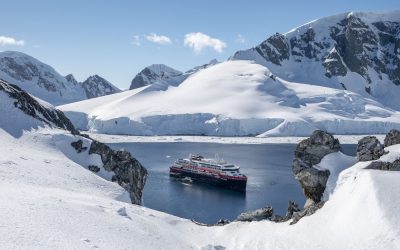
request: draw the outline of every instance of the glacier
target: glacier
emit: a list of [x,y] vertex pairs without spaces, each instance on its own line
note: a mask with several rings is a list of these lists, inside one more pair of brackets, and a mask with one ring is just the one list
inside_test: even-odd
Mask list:
[[166,90],[151,89],[154,85],[147,86],[125,92],[70,104],[58,106],[79,129],[97,133],[135,135],[195,135],[232,136],[307,136],[317,128],[336,134],[350,134],[385,133],[393,128],[400,128],[400,114],[397,110],[389,108],[375,100],[348,90],[338,89],[315,85],[288,81],[273,74],[267,67],[248,60],[231,60],[208,67],[195,73],[176,86],[170,86]]

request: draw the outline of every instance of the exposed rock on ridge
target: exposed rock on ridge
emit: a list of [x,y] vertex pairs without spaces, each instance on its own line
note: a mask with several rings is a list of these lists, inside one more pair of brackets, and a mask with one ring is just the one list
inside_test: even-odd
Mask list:
[[376,160],[380,158],[384,153],[384,148],[383,146],[378,139],[374,136],[367,136],[359,140],[357,147],[357,157],[359,161],[365,161]]
[[339,141],[330,134],[320,130],[315,130],[311,136],[311,137],[302,141],[297,145],[293,162],[293,172],[296,179],[299,180],[306,197],[316,203],[320,202],[325,189],[328,178],[330,174],[329,170],[316,168],[315,165],[321,162],[322,158],[328,154],[340,151],[341,147]]
[[102,160],[104,169],[109,172],[112,171],[114,172],[113,181],[115,181],[122,187],[129,192],[132,204],[141,204],[142,198],[142,193],[148,174],[146,169],[134,158],[133,158],[129,152],[120,150],[118,151],[113,150],[106,145],[97,141],[93,140],[89,150],[89,154],[96,154],[100,155]]
[[[91,140],[91,145],[89,150],[89,154],[99,154],[104,165],[104,169],[107,171],[113,171],[114,173],[113,179],[122,187],[129,192],[132,204],[141,204],[142,192],[147,176],[147,171],[136,159],[131,156],[129,152],[123,151],[117,151],[113,150],[106,145],[96,141],[85,135],[81,135],[75,128],[66,116],[60,111],[50,106],[46,106],[15,85],[10,84],[0,79],[0,90],[6,93],[10,98],[14,100],[14,106],[29,116],[41,121],[45,124],[51,127],[55,127],[67,130],[77,137],[85,137]],[[79,153],[86,151],[88,147],[84,147],[82,139],[71,143],[71,146]],[[92,166],[87,166],[91,171],[96,172],[100,170],[98,166],[90,165]]]
[[52,108],[46,107],[30,95],[21,89],[17,86],[6,82],[0,79],[0,91],[4,91],[10,98],[14,99],[14,106],[20,109],[26,114],[35,118],[43,122],[51,127],[56,127],[71,131],[74,135],[79,133],[75,128],[68,118],[66,117],[62,111]]

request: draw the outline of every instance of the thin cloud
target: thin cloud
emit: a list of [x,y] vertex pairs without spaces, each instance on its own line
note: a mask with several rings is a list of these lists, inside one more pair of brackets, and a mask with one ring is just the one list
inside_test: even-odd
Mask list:
[[140,40],[140,36],[136,35],[134,36],[133,37],[133,41],[132,39],[131,44],[135,45],[136,46],[140,46],[141,44]]
[[193,49],[195,53],[200,53],[206,48],[210,48],[219,53],[222,53],[223,51],[226,47],[226,43],[219,39],[215,38],[213,38],[203,33],[199,32],[192,32],[194,33],[189,33],[185,35],[184,41],[184,45]]
[[25,41],[23,40],[18,40],[14,38],[5,36],[0,36],[0,45],[3,46],[10,46],[8,45],[17,46],[23,46],[25,45]]
[[145,35],[145,37],[148,41],[159,44],[163,45],[167,44],[171,44],[172,42],[170,38],[166,36],[162,35],[158,35],[154,33],[150,33],[149,35]]
[[243,35],[239,34],[238,35],[236,39],[236,42],[242,44],[246,43],[247,41],[245,37]]

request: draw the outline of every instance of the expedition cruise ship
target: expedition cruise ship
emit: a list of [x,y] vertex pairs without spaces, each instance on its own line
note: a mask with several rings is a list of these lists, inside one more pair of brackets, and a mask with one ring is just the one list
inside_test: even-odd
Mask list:
[[194,181],[198,181],[213,184],[222,187],[236,190],[241,191],[246,191],[247,177],[239,172],[239,166],[232,164],[230,164],[222,160],[216,159],[207,159],[200,155],[191,155],[186,159],[178,159],[170,169],[170,175],[174,177],[183,178],[189,177]]

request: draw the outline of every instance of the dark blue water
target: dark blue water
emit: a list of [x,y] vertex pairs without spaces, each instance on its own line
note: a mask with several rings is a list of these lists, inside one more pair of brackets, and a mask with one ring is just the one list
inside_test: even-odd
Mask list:
[[[299,183],[294,178],[291,170],[293,155],[296,145],[292,144],[228,144],[173,142],[171,143],[128,143],[108,144],[115,149],[124,149],[129,151],[149,170],[149,176],[144,191],[144,206],[178,216],[206,223],[214,223],[221,218],[233,220],[242,212],[259,208],[269,205],[273,206],[274,210],[277,214],[286,214],[288,200],[292,200],[300,205],[304,205],[305,199]],[[169,167],[178,158],[186,157],[191,153],[198,153],[211,158],[217,153],[226,161],[240,165],[242,173],[248,176],[247,190],[245,194],[212,186],[197,184],[186,184],[169,177]],[[354,155],[356,145],[342,145],[343,151],[348,154]]]

